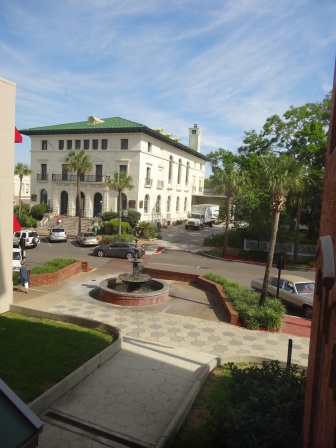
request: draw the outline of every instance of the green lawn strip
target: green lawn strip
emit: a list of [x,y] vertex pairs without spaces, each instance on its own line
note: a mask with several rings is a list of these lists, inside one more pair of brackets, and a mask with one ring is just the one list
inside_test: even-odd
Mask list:
[[29,403],[79,367],[95,355],[110,345],[113,336],[102,330],[98,329],[89,329],[71,324],[45,319],[30,318],[16,313],[9,312],[0,315],[0,376],[5,382],[25,403]]
[[270,297],[266,298],[265,304],[263,306],[259,306],[259,302],[260,294],[249,290],[238,283],[232,282],[217,274],[209,272],[204,277],[220,285],[230,300],[232,304],[238,313],[240,319],[246,328],[255,330],[261,328],[265,328],[269,331],[279,330],[283,324],[283,315],[286,314],[285,308],[280,300]]
[[265,361],[260,365],[241,365],[232,363],[214,370],[209,376],[198,396],[184,424],[173,443],[172,448],[206,447],[259,448],[281,448],[285,446],[289,448],[300,448],[302,443],[302,428],[306,371],[292,364],[291,371],[281,368],[278,361]]

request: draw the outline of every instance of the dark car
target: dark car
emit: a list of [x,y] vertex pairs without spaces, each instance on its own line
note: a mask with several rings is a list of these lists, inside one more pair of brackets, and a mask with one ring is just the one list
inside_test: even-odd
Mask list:
[[[135,254],[136,248],[135,244],[124,242],[117,242],[107,245],[101,245],[95,248],[93,254],[99,257],[103,257],[106,256],[111,257],[126,258],[132,260]],[[138,245],[137,248],[137,257],[139,258],[145,254],[145,248]]]

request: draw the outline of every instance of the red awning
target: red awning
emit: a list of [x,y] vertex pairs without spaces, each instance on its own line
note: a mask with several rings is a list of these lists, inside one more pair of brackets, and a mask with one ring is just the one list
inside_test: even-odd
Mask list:
[[13,232],[16,232],[21,230],[21,226],[15,215],[13,215]]
[[14,138],[15,143],[22,143],[22,136],[19,131],[18,131],[16,127],[15,128],[15,140]]

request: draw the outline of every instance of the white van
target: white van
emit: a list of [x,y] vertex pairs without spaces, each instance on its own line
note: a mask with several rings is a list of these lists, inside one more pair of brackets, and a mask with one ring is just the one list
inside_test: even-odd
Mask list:
[[13,253],[12,266],[12,270],[14,271],[18,271],[20,270],[22,258],[21,253],[21,249],[15,248],[13,248]]

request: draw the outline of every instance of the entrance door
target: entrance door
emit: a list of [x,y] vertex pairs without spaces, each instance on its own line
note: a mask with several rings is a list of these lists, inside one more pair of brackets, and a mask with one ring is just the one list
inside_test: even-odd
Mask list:
[[102,196],[100,193],[96,193],[94,197],[94,216],[96,216],[102,213]]
[[68,193],[66,191],[62,191],[61,196],[61,201],[60,214],[63,215],[67,214],[68,212]]
[[[85,217],[85,196],[83,192],[81,192],[81,196],[82,210],[82,217]],[[78,199],[78,197],[76,197],[76,216],[79,216]]]

